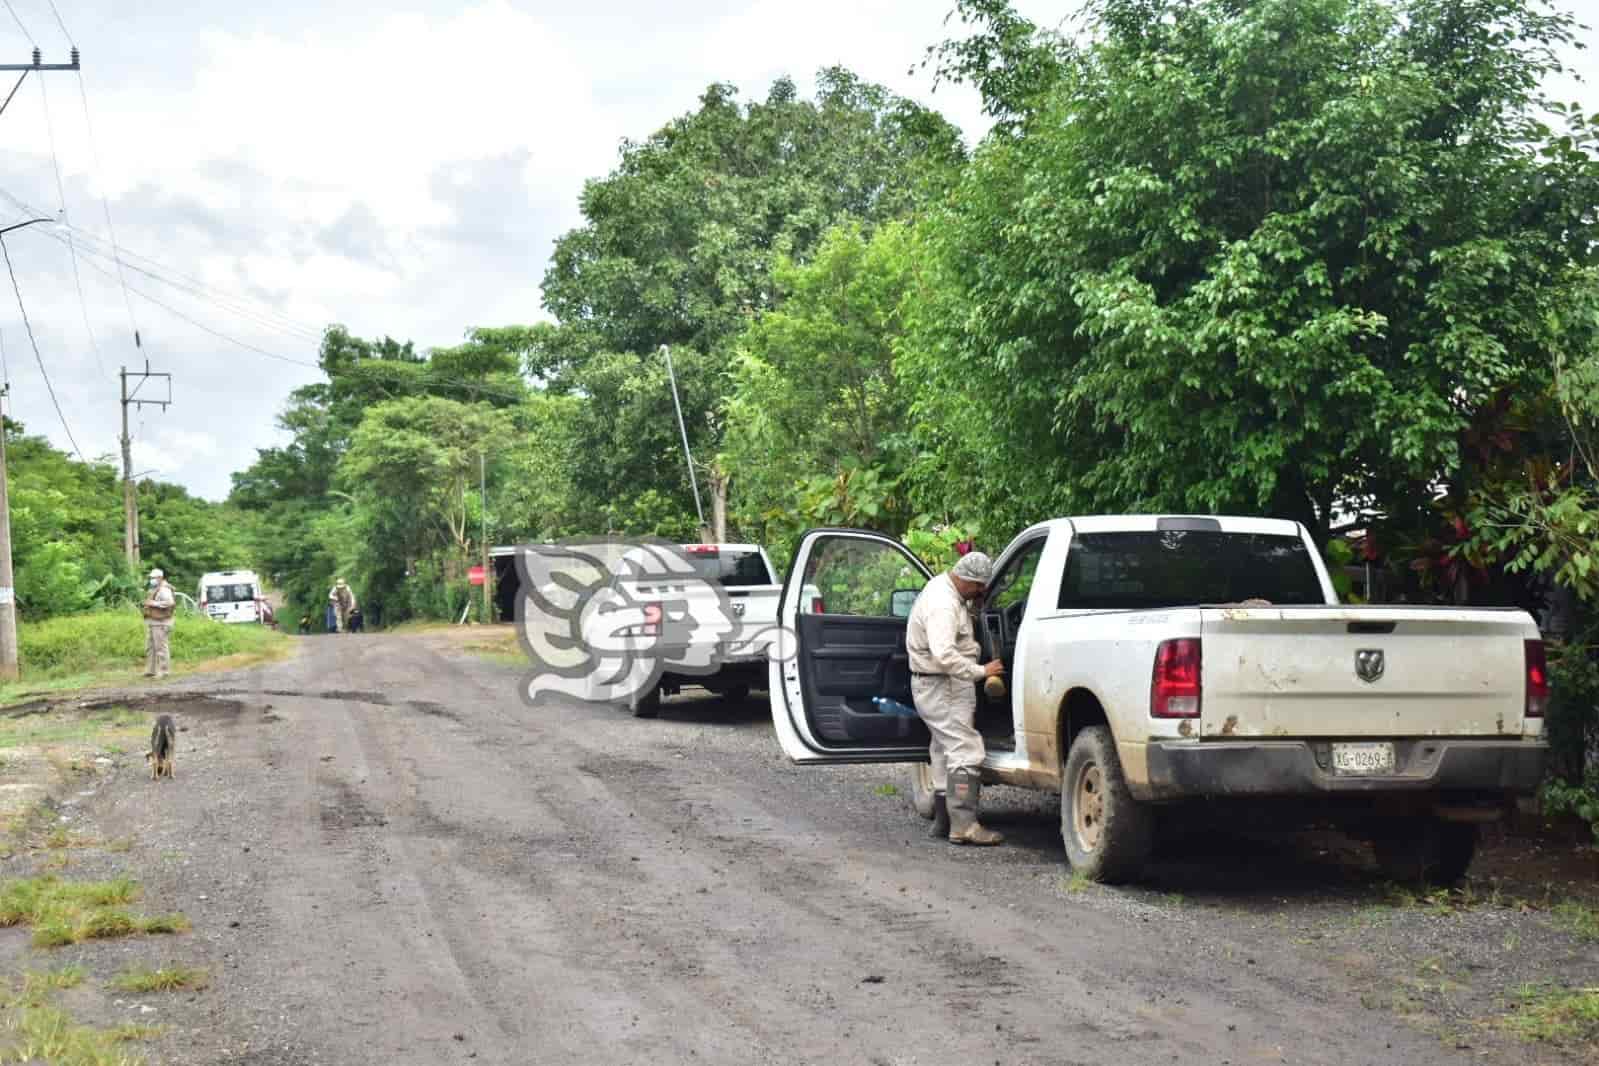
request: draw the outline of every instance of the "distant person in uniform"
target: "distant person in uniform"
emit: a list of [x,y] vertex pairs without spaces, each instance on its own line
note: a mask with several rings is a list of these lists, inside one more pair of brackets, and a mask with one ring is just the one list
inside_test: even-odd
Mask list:
[[161,568],[150,570],[148,582],[150,591],[142,606],[147,632],[147,666],[144,677],[165,677],[170,671],[170,638],[176,607],[176,597]]
[[343,578],[337,578],[329,593],[329,599],[334,615],[334,630],[341,633],[349,631],[349,622],[350,614],[357,609],[357,603],[352,590],[348,586]]

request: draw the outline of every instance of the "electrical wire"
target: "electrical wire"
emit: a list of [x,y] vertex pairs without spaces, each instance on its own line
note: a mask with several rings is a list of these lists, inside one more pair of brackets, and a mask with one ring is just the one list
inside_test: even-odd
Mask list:
[[19,29],[28,40],[31,45],[37,47],[37,43],[20,18],[17,14],[10,0],[4,0],[4,5]]
[[9,254],[4,241],[0,238],[0,253],[3,257],[12,283],[24,325],[53,405],[74,452],[81,461],[87,462],[77,443],[63,412],[48,374],[28,318]]
[[[122,270],[122,262],[108,201],[102,186],[101,202],[115,261],[117,266],[117,279],[122,287],[125,305],[137,345],[142,347],[139,343],[139,329],[125,277]],[[100,159],[87,99],[86,83],[81,69],[77,71],[80,96],[90,147],[94,174],[98,182],[101,172]]]
[[67,29],[55,4],[55,0],[48,0],[50,9],[64,37],[67,38],[69,45],[76,49],[76,43]]
[[42,77],[37,79],[39,83],[60,207],[58,214],[66,228],[65,241],[69,252],[79,306],[89,343],[101,376],[107,376],[99,347],[91,324],[83,291],[75,244],[72,238],[66,203],[65,189],[54,134],[45,81]]
[[[258,301],[219,289],[158,261],[123,247],[120,252],[123,267],[213,303],[232,314],[253,319],[258,324],[278,332],[309,340],[320,340],[322,333],[320,329],[298,321]],[[67,231],[78,236],[84,254],[98,254],[107,259],[115,259],[115,253],[102,250],[95,246],[108,244],[101,237],[67,222],[63,224]],[[25,213],[42,214],[46,212],[4,189],[0,189],[0,195]],[[62,234],[53,231],[46,235],[65,244]]]

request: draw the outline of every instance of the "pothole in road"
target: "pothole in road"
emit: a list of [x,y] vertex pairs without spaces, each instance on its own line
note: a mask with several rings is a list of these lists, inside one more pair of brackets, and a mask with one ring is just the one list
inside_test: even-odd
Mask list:
[[387,825],[387,819],[375,810],[346,782],[336,779],[323,779],[322,784],[324,792],[320,800],[320,820],[323,828],[338,831],[362,828],[382,827]]

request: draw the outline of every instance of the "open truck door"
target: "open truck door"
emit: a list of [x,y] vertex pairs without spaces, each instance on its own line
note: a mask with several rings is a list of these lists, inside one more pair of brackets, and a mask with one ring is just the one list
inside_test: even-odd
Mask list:
[[916,597],[932,576],[929,570],[895,538],[856,529],[821,529],[808,532],[802,540],[782,591],[778,617],[783,632],[781,652],[771,662],[769,690],[774,727],[783,750],[794,762],[807,764],[920,762],[927,760],[930,735],[919,717],[893,713],[873,701],[884,696],[907,708],[912,705],[906,638],[907,619]]

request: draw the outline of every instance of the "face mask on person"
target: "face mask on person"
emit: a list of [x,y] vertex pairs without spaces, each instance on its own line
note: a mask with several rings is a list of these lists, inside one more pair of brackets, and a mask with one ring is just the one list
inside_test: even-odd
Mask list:
[[160,579],[156,578],[150,578],[148,581],[148,587],[153,589],[159,586]]

